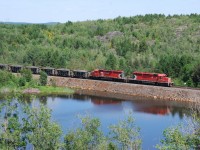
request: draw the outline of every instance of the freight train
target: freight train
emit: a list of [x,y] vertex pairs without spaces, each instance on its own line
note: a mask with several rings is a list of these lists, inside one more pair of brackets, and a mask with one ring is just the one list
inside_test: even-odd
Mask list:
[[121,82],[139,84],[148,84],[162,86],[166,86],[171,87],[173,84],[171,78],[167,77],[167,75],[162,73],[158,73],[138,72],[134,72],[132,73],[132,77],[125,77],[124,71],[122,70],[109,70],[97,69],[93,71],[90,72],[85,70],[72,70],[63,68],[57,69],[49,67],[45,67],[27,66],[26,67],[19,65],[14,65],[0,64],[0,69],[2,69],[10,71],[14,73],[18,73],[19,72],[23,69],[27,69],[31,70],[33,74],[39,74],[41,70],[42,71],[46,72],[47,75],[52,76],[68,77],[77,78],[89,79],[100,80],[105,80],[110,81]]

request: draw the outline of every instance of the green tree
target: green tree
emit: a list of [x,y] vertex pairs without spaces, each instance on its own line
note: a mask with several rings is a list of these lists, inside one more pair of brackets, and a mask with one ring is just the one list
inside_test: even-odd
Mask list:
[[88,117],[90,116],[85,116],[87,117],[81,117],[81,127],[76,129],[75,131],[69,131],[65,137],[65,149],[82,150],[91,150],[95,149],[99,150],[103,148],[103,149],[107,149],[107,143],[105,138],[103,135],[102,131],[99,130],[100,124],[100,123],[99,119]]
[[37,65],[41,65],[37,63],[41,62],[40,61],[41,55],[41,49],[38,47],[31,47],[29,51],[27,51],[23,59],[23,62],[26,63],[30,64],[34,66]]
[[147,45],[145,40],[142,40],[140,44],[139,45],[139,52],[143,52],[147,51],[148,47],[148,45]]
[[161,141],[162,145],[157,145],[156,147],[161,150],[188,150],[189,148],[188,141],[187,143],[187,138],[184,136],[182,134],[179,129],[179,127],[175,127],[177,128],[170,128],[166,129],[163,133],[164,139]]
[[95,35],[103,36],[104,35],[106,31],[104,27],[100,26],[99,26],[96,28]]
[[117,59],[114,55],[114,54],[111,53],[111,55],[110,53],[106,61],[105,65],[106,69],[110,70],[114,70],[117,69],[118,64],[117,63]]
[[200,121],[199,112],[200,108],[198,104],[196,108],[196,110],[191,110],[192,115],[193,113],[192,118],[187,118],[187,120],[185,123],[175,127],[167,128],[163,133],[164,139],[161,140],[161,144],[156,145],[156,149],[157,148],[161,150],[195,150],[200,148]]
[[111,134],[111,139],[113,142],[115,146],[115,143],[117,148],[118,146],[118,149],[128,150],[130,149],[134,150],[138,150],[141,149],[141,142],[139,131],[141,130],[137,127],[136,126],[134,120],[131,116],[128,116],[127,118],[121,121],[116,125],[113,125],[109,128],[111,129],[110,136]]
[[126,64],[125,59],[121,58],[119,61],[119,69],[124,70],[127,68]]
[[26,84],[26,79],[24,77],[20,77],[19,80],[19,86],[25,86]]
[[40,73],[40,79],[39,77],[40,84],[44,86],[45,85],[47,84],[47,76],[46,72],[42,71]]
[[30,82],[32,79],[32,71],[29,69],[24,69],[20,72],[22,77],[26,79],[25,80],[26,82]]
[[192,60],[193,59],[189,56],[185,55],[163,55],[160,59],[158,64],[158,68],[163,72],[173,77],[180,77],[178,78],[182,77],[185,80],[189,80],[188,75],[186,74],[190,73],[190,71],[192,67],[192,65],[190,65],[190,64]]
[[195,86],[198,87],[196,86],[200,85],[200,66],[199,64],[196,68],[195,66],[194,72],[192,76],[192,80],[193,80]]
[[40,108],[32,108],[31,110],[29,109],[26,110],[26,114],[29,116],[28,120],[23,120],[25,125],[26,125],[27,129],[31,131],[29,135],[29,133],[27,134],[27,138],[31,144],[33,144],[35,149],[38,150],[42,149],[41,148],[45,150],[55,149],[59,149],[61,147],[60,138],[62,134],[62,131],[60,127],[57,123],[51,121],[51,111],[46,107],[41,105]]
[[[0,117],[2,114],[4,119],[0,124],[1,125],[0,132],[0,149],[7,150],[17,149],[18,147],[25,146],[26,143],[25,142],[23,139],[22,134],[23,133],[21,127],[21,125],[19,121],[19,117],[18,115],[19,111],[17,108],[17,104],[12,104],[10,98],[8,99],[7,97],[7,102],[3,103],[0,108],[1,113]],[[5,112],[3,111],[4,109],[5,111]]]
[[3,70],[0,70],[0,87],[5,86],[10,86],[8,85],[17,86],[18,82],[17,77],[11,73]]
[[25,107],[21,107],[19,101],[15,101],[17,102],[13,104],[9,98],[5,103],[1,104],[0,110],[1,110],[0,116],[5,119],[0,123],[0,149],[5,150],[10,150],[17,149],[21,147],[25,147],[27,143],[31,143],[34,147],[35,150],[40,150],[41,148],[45,150],[56,149],[60,149],[61,145],[60,140],[62,132],[60,126],[56,123],[51,121],[51,114],[50,110],[46,107],[42,105],[36,108],[30,108],[29,106]]

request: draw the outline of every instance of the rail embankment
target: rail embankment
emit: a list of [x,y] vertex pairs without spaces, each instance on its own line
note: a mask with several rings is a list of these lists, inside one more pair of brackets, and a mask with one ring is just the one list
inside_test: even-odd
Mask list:
[[145,85],[135,84],[125,83],[113,82],[105,81],[93,80],[83,79],[71,78],[59,77],[51,76],[49,77],[48,78],[48,85],[51,85],[52,83],[57,86],[74,88],[77,89],[81,89],[85,90],[94,91],[105,92],[113,94],[118,94],[133,96],[139,96],[151,98],[156,99],[169,100],[191,102],[195,102],[200,103],[200,90],[187,89],[175,88],[156,86]]

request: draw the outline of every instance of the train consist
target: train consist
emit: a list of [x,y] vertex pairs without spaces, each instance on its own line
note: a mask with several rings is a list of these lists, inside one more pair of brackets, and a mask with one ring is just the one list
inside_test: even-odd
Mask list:
[[138,72],[133,72],[132,75],[133,76],[129,78],[125,77],[124,72],[123,70],[109,70],[97,69],[93,71],[90,72],[85,70],[71,70],[63,68],[59,69],[52,68],[48,67],[44,67],[28,66],[25,67],[20,65],[14,65],[0,64],[0,69],[2,69],[10,71],[14,73],[18,73],[19,72],[23,69],[27,69],[31,70],[33,74],[39,74],[41,70],[42,71],[46,72],[48,76],[59,76],[64,77],[81,78],[86,79],[105,80],[119,82],[133,83],[136,84],[149,84],[162,86],[166,86],[170,87],[174,84],[173,83],[169,77],[168,78],[166,74],[158,73]]

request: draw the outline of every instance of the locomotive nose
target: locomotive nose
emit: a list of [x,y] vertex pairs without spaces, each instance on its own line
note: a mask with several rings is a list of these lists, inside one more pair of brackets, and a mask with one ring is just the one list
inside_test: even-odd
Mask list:
[[173,86],[173,81],[172,83],[171,78],[168,78],[168,86]]

